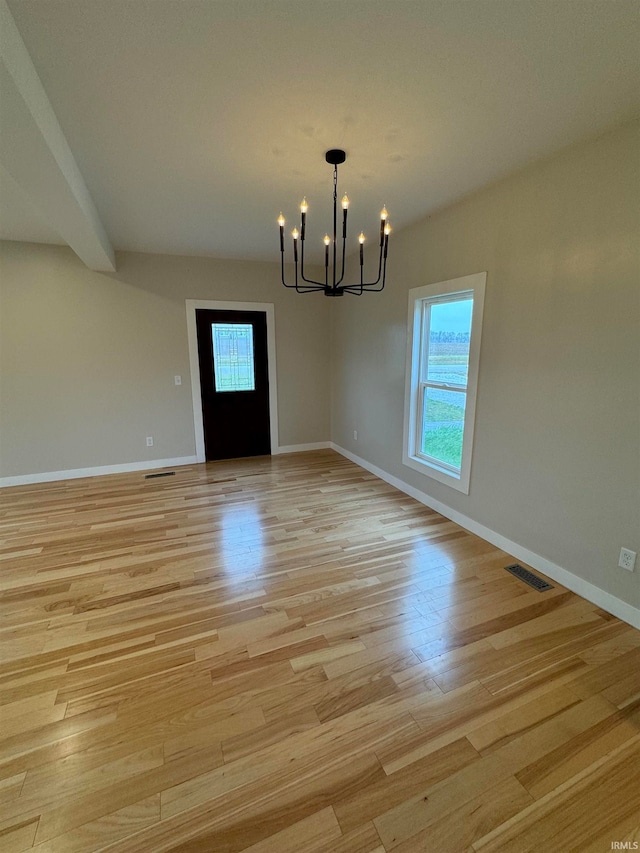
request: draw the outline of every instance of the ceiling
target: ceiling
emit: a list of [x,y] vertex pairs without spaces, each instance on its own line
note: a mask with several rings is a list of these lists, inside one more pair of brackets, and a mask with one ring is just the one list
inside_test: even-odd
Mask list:
[[[7,0],[7,6],[38,76],[62,135],[53,140],[32,108],[31,127],[48,142],[44,149],[17,133],[20,99],[6,94],[0,102],[0,158],[3,179],[0,238],[71,244],[75,222],[63,222],[66,201],[55,196],[65,190],[87,222],[117,250],[278,260],[277,216],[281,209],[292,220],[303,194],[308,197],[307,247],[319,246],[330,221],[332,174],[323,157],[326,148],[344,147],[348,159],[339,171],[340,190],[350,193],[353,244],[360,227],[373,236],[383,202],[396,228],[416,220],[487,183],[575,142],[640,114],[640,4],[635,0],[395,0],[90,0]],[[55,152],[67,144],[75,164]],[[64,174],[66,185],[48,175],[50,167]],[[76,181],[85,181],[89,202]]]

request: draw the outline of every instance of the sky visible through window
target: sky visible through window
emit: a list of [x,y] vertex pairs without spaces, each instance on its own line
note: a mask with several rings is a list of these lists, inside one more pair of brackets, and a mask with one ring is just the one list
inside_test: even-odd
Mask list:
[[438,330],[443,332],[466,333],[470,332],[473,303],[473,299],[465,299],[432,306],[437,309],[437,326]]

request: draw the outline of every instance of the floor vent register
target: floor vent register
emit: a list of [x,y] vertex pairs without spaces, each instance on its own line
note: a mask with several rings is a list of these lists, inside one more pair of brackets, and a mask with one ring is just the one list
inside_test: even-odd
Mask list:
[[539,577],[519,564],[514,564],[505,567],[506,570],[526,583],[533,588],[539,591],[545,591],[553,588],[553,586],[545,580]]

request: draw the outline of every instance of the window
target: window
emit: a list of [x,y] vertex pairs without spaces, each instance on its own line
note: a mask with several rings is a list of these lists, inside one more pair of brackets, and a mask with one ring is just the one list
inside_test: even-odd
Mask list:
[[413,289],[409,293],[409,330],[403,462],[408,466],[468,494],[470,474],[480,343],[486,272]]
[[212,330],[214,371],[215,377],[215,387],[217,392],[230,391],[255,391],[253,339],[253,325],[246,324],[212,323]]

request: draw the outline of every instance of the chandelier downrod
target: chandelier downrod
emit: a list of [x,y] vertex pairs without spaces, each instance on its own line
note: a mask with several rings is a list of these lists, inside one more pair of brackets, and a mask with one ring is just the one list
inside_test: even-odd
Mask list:
[[[281,273],[282,284],[286,287],[294,289],[299,293],[321,292],[330,297],[340,297],[347,293],[360,296],[365,292],[381,292],[385,284],[389,234],[391,229],[388,219],[388,213],[384,205],[380,215],[380,228],[378,274],[375,281],[364,282],[364,247],[365,237],[362,231],[358,237],[359,245],[360,282],[344,285],[347,227],[347,219],[349,200],[346,194],[342,198],[341,204],[343,212],[342,223],[342,247],[339,279],[337,275],[338,264],[337,255],[338,233],[338,166],[346,161],[346,153],[341,149],[329,149],[325,155],[326,162],[334,167],[333,180],[333,239],[327,233],[324,238],[325,252],[324,258],[325,272],[325,283],[306,277],[304,267],[304,252],[306,237],[306,215],[309,207],[305,196],[300,206],[301,215],[300,230],[294,228],[292,232],[293,244],[294,284],[288,284],[285,279],[285,252],[284,231],[285,219],[282,212],[278,218],[280,235]],[[331,282],[329,278],[329,248],[332,244]]]

